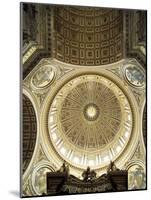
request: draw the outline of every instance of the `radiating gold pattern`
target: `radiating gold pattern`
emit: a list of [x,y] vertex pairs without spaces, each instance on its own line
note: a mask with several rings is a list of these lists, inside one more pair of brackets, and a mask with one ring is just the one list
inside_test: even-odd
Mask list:
[[132,126],[132,115],[129,103],[126,97],[119,87],[116,84],[104,77],[99,75],[88,74],[86,75],[82,75],[72,79],[63,86],[56,95],[51,105],[49,113],[49,121],[48,126],[51,139],[54,146],[58,153],[66,160],[72,163],[72,164],[84,167],[88,165],[94,166],[96,167],[109,162],[110,160],[116,158],[125,147],[131,134]]
[[[143,139],[143,135],[146,142],[146,117],[144,107],[146,100],[145,90],[146,86],[146,78],[145,74],[147,65],[146,60],[146,11],[136,10],[128,10],[109,8],[102,8],[74,6],[51,5],[27,3],[23,3],[21,7],[22,25],[22,49],[21,47],[23,78],[22,83],[24,96],[32,102],[23,102],[23,143],[23,167],[21,195],[25,197],[44,195],[47,191],[47,173],[57,171],[60,169],[63,163],[69,167],[69,173],[77,178],[81,178],[84,171],[90,166],[91,171],[95,171],[98,177],[102,175],[107,171],[111,159],[119,169],[128,170],[128,190],[146,189],[146,150]],[[100,186],[107,190],[106,186]],[[93,192],[88,188],[87,192]],[[36,117],[36,127],[34,123]],[[24,106],[24,103],[29,104]]]
[[107,87],[103,84],[93,80],[89,80],[79,84],[71,90],[64,100],[62,106],[61,112],[60,114],[61,126],[66,136],[73,144],[83,148],[86,143],[86,149],[93,148],[99,148],[113,140],[114,136],[119,130],[121,119],[121,111],[120,106],[116,97],[112,91]]
[[84,108],[83,111],[85,118],[89,121],[93,121],[97,119],[99,115],[100,112],[98,106],[97,105],[93,103],[91,103],[87,104]]

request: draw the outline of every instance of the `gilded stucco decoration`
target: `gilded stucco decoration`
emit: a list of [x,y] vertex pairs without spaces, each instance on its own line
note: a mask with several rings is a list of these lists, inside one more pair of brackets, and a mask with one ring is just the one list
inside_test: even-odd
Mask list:
[[45,65],[43,66],[36,71],[32,78],[31,82],[33,87],[38,88],[36,89],[40,89],[47,88],[50,84],[51,83],[54,81],[55,77],[55,68],[53,66],[47,65]]
[[46,184],[46,174],[49,172],[55,171],[55,170],[52,166],[48,161],[42,161],[38,163],[34,169],[31,177],[31,182],[34,192],[38,195],[46,194],[47,185]]
[[115,158],[119,154],[120,154],[125,147],[131,134],[133,123],[133,118],[130,105],[124,94],[113,82],[102,76],[96,75],[86,74],[73,79],[65,84],[58,92],[53,101],[50,108],[48,126],[50,137],[56,149],[61,155],[63,157],[74,165],[84,168],[89,165],[95,168],[101,167],[106,163]]
[[[54,59],[43,59],[31,73],[27,77],[24,82],[25,88],[32,88],[32,93],[39,104],[36,103],[41,111],[39,112],[40,122],[40,140],[42,151],[46,161],[54,160],[54,165],[59,168],[64,159],[67,161],[71,167],[72,173],[78,177],[81,177],[81,170],[89,165],[97,170],[99,175],[104,172],[110,160],[115,160],[118,166],[124,167],[120,161],[122,157],[124,158],[125,153],[129,152],[127,158],[124,162],[127,162],[131,158],[135,151],[138,142],[139,134],[137,136],[137,129],[139,129],[136,124],[140,124],[139,110],[137,104],[137,100],[133,92],[133,88],[137,92],[144,92],[144,86],[140,87],[133,86],[126,78],[125,70],[131,60],[125,60],[108,66],[92,68],[92,67],[81,69],[77,66],[63,63]],[[38,87],[40,79],[39,72],[42,73],[43,69],[48,69],[47,80],[42,83],[42,87]],[[43,101],[39,101],[39,97],[43,97]],[[53,151],[51,157],[48,152]],[[143,97],[142,101],[146,100]],[[123,65],[126,67],[123,69]],[[117,70],[119,73],[115,73]],[[35,81],[33,86],[33,80]],[[38,161],[38,156],[36,160]]]
[[23,185],[22,190],[22,196],[38,196],[47,194],[46,175],[50,172],[58,172],[64,164],[69,168],[70,174],[81,181],[83,178],[82,173],[86,171],[88,166],[94,171],[97,178],[105,174],[108,170],[109,164],[113,161],[118,170],[128,170],[128,190],[144,189],[146,181],[146,116],[147,111],[145,106],[146,100],[146,34],[145,21],[146,12],[142,11],[132,11],[119,9],[55,5],[24,3],[21,8],[23,16],[22,23],[23,27],[22,34],[22,76],[23,95],[22,99],[23,103],[23,163],[21,180]]

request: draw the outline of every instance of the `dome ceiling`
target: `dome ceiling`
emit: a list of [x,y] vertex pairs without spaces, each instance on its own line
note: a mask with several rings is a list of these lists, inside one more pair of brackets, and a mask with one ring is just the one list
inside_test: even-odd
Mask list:
[[53,100],[49,110],[48,125],[50,139],[52,142],[55,149],[59,154],[63,158],[72,165],[77,167],[84,168],[89,165],[95,168],[99,168],[106,165],[109,161],[117,158],[125,148],[131,135],[132,127],[132,117],[133,119],[131,108],[128,100],[120,88],[113,82],[103,76],[92,74],[87,74],[76,77],[69,81],[58,91]]
[[109,8],[102,8],[56,5],[24,3],[22,7],[22,48],[23,83],[23,124],[22,149],[23,153],[22,157],[23,169],[23,191],[27,196],[43,194],[46,189],[46,173],[52,171],[58,171],[61,167],[64,161],[69,166],[70,174],[82,179],[83,171],[89,166],[99,177],[107,171],[110,161],[114,161],[116,166],[120,169],[125,170],[134,169],[133,166],[141,166],[145,173],[146,157],[146,106],[144,110],[146,98],[145,94],[146,84],[146,11],[132,10]]
[[[60,119],[63,131],[72,144],[76,145],[82,148],[85,146],[87,150],[92,148],[94,149],[99,148],[109,143],[109,141],[112,141],[115,135],[119,130],[120,125],[121,121],[121,112],[120,105],[116,97],[112,91],[106,86],[101,83],[96,81],[94,76],[89,75],[83,83],[80,84],[80,79],[76,79],[79,81],[79,84],[70,91],[62,103],[62,107],[60,113]],[[80,77],[83,79],[86,77]]]

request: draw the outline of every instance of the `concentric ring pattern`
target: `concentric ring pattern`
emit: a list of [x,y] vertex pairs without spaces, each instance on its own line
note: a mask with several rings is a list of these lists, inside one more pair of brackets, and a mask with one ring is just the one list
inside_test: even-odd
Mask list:
[[120,88],[116,84],[104,77],[99,75],[93,75],[90,74],[86,75],[82,75],[72,79],[63,86],[58,92],[54,98],[50,108],[48,124],[50,138],[55,149],[61,157],[74,166],[84,168],[89,165],[94,167],[94,168],[106,165],[109,161],[114,159],[119,156],[126,146],[131,134],[132,126],[132,112],[128,100]]
[[94,81],[87,81],[80,84],[73,88],[69,94],[64,99],[61,110],[60,114],[60,118],[61,126],[65,135],[69,140],[72,143],[82,148],[90,149],[91,148],[99,148],[107,144],[112,141],[115,135],[119,131],[121,120],[121,111],[119,103],[116,97],[112,91],[106,86],[101,83]]

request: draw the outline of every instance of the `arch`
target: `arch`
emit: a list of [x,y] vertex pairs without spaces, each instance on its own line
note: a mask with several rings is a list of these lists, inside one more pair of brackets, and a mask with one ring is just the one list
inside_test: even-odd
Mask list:
[[25,172],[30,162],[33,155],[33,154],[35,147],[37,135],[37,123],[36,114],[33,106],[32,103],[28,97],[24,94],[23,95],[23,104],[22,106],[23,112],[22,125],[23,123],[22,132],[22,158],[23,168],[22,166],[23,173]]

